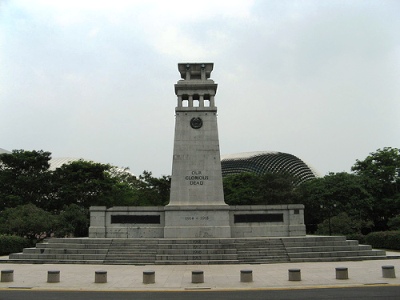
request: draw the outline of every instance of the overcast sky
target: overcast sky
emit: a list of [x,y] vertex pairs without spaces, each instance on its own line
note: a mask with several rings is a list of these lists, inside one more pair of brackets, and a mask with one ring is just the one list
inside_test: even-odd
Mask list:
[[171,174],[176,102],[174,84],[181,78],[176,65],[181,62],[214,62],[214,70],[211,77],[218,85],[216,98],[221,154],[255,151],[279,151],[295,155],[311,165],[322,175],[332,172],[349,171],[357,159],[364,159],[368,154],[386,146],[400,148],[400,0],[325,1],[243,0],[160,1],[42,0],[0,0],[0,148],[50,151],[54,157],[77,157],[129,168],[137,175],[148,169],[156,176]]

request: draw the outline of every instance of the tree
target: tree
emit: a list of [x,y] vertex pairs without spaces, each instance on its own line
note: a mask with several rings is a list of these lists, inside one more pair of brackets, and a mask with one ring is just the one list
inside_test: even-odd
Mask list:
[[21,205],[14,208],[8,208],[0,213],[0,232],[7,234],[25,237],[31,240],[40,240],[50,235],[53,231],[56,225],[56,218],[50,213],[30,203],[29,204]]
[[87,208],[94,205],[107,206],[113,206],[113,200],[112,193],[114,185],[117,183],[117,179],[112,177],[107,171],[111,169],[110,165],[81,160],[62,165],[53,172],[53,182],[55,194],[52,205],[48,209],[60,211],[64,206],[68,206],[72,204],[76,204],[82,207]]
[[145,206],[160,206],[167,205],[169,202],[170,192],[171,180],[170,176],[165,176],[165,175],[160,178],[156,178],[152,176],[152,173],[148,171],[144,171],[142,175],[139,176],[139,181],[137,182],[138,196],[138,205]]
[[351,170],[362,179],[365,187],[374,198],[373,211],[373,219],[376,231],[377,230],[387,229],[387,223],[389,219],[399,214],[400,214],[400,150],[397,148],[386,147],[373,152],[362,161],[357,160]]
[[75,237],[83,237],[88,235],[89,221],[89,210],[80,206],[76,204],[72,204],[68,206],[65,206],[62,212],[57,217],[57,228],[54,234],[59,237],[64,237],[72,235]]
[[329,220],[341,212],[346,212],[349,217],[354,220],[359,220],[360,226],[357,231],[368,230],[360,225],[364,224],[361,220],[365,221],[365,224],[369,224],[367,220],[371,220],[373,200],[372,196],[365,188],[361,179],[356,175],[343,172],[341,173],[331,173],[322,178],[318,178],[305,182],[299,186],[298,192],[301,198],[301,203],[305,204],[305,223],[307,226],[307,231],[312,233],[316,229],[316,225],[326,220],[329,224]]
[[372,222],[366,222],[362,219],[358,219],[350,217],[346,212],[342,212],[337,215],[332,217],[331,220],[326,219],[322,223],[318,224],[318,228],[315,234],[327,235],[325,234],[334,235],[352,235],[360,233],[359,228],[364,227],[368,227],[372,226]]
[[257,204],[261,202],[261,196],[258,192],[259,186],[259,176],[254,173],[249,173],[245,172],[243,173],[235,174],[224,177],[223,180],[224,198],[226,203],[230,205],[253,205]]
[[129,172],[129,168],[125,168],[123,169],[115,167],[111,167],[111,169],[107,172],[110,174],[111,178],[115,179],[115,183],[112,188],[110,195],[113,199],[109,201],[114,206],[135,206],[140,204],[139,197],[139,193],[138,189],[140,185],[140,183],[136,176]]
[[297,180],[291,175],[287,173],[267,173],[260,176],[259,187],[259,193],[261,197],[261,201],[260,204],[270,205],[283,204],[287,204],[298,203],[298,195],[296,190],[297,186]]
[[296,191],[296,186],[294,178],[290,174],[280,173],[267,173],[262,175],[258,175],[254,173],[249,173],[246,172],[227,176],[223,180],[225,202],[230,205],[262,205],[285,204],[294,203],[298,202],[298,197]]
[[11,154],[5,153],[0,155],[0,210],[7,208],[29,203],[42,207],[46,206],[50,196],[51,190],[51,173],[49,172],[51,152],[37,151],[14,150]]

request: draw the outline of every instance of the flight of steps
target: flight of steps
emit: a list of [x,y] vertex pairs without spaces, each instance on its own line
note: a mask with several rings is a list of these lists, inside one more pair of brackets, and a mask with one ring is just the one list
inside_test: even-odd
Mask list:
[[25,248],[22,253],[10,254],[9,259],[1,262],[19,263],[68,263],[91,264],[130,264],[135,265],[158,264],[164,265],[173,264],[244,264],[290,262],[335,261],[354,260],[386,259],[385,251],[372,249],[367,245],[359,245],[357,241],[347,241],[344,237],[336,236],[328,237],[307,236],[305,237],[266,238],[238,238],[216,239],[114,239],[69,238],[61,239],[57,238],[49,239],[42,243],[37,244],[35,248]]

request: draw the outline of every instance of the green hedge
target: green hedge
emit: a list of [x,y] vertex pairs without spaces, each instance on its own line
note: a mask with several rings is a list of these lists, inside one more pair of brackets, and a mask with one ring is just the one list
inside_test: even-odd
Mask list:
[[358,240],[359,244],[369,244],[366,241],[366,236],[361,234],[355,233],[353,234],[347,234],[346,237],[347,240]]
[[4,235],[0,235],[0,255],[7,255],[11,253],[16,253],[21,252],[23,248],[29,247],[33,244],[27,239],[18,236]]
[[387,249],[400,250],[400,231],[385,231],[383,232],[375,232],[369,233],[366,237],[366,243],[370,245],[374,248],[380,248]]

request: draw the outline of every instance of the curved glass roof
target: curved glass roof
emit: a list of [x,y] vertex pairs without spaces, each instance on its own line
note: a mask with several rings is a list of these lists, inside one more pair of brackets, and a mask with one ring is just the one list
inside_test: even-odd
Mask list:
[[298,184],[320,176],[313,168],[297,157],[291,154],[279,152],[265,151],[259,151],[257,152],[246,152],[221,156],[222,175],[224,176],[246,172],[250,172],[261,175],[267,173],[286,173],[290,174],[299,180]]

